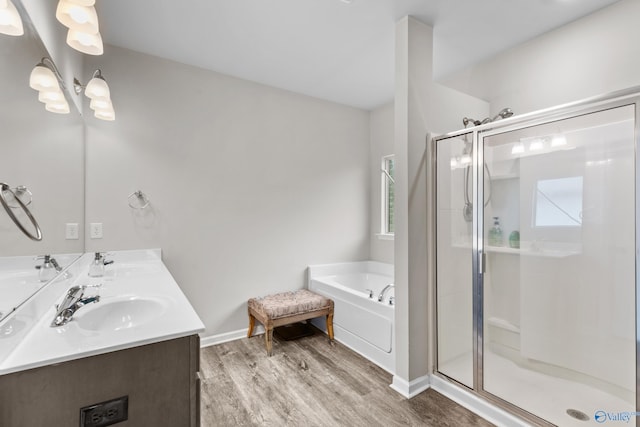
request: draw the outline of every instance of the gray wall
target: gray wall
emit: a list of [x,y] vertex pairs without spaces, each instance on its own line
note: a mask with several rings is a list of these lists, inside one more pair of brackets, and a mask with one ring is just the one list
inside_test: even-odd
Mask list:
[[637,20],[640,15],[640,0],[622,0],[610,6],[581,19],[529,41],[447,79],[442,83],[489,101],[493,113],[509,105],[517,115],[618,90],[640,85],[640,49],[636,41],[640,39],[640,27]]
[[[24,184],[33,194],[33,201],[29,207],[42,229],[43,240],[39,242],[30,241],[14,224],[0,206],[0,256],[31,255],[41,255],[47,253],[75,253],[84,251],[82,229],[78,240],[65,240],[65,223],[84,223],[84,148],[82,119],[71,104],[71,114],[63,115],[47,112],[44,105],[38,101],[38,92],[29,87],[29,77],[33,68],[46,53],[40,42],[31,36],[13,37],[2,35],[0,39],[0,55],[3,59],[0,63],[0,91],[2,98],[0,105],[0,127],[2,131],[2,153],[0,157],[0,181],[14,187]],[[13,209],[16,215],[31,232],[36,232],[21,209]]]
[[430,356],[432,348],[429,326],[432,322],[433,254],[432,205],[428,189],[432,182],[432,163],[429,159],[428,136],[458,130],[465,114],[484,118],[488,113],[488,103],[433,82],[433,28],[411,17],[406,17],[396,23],[396,76],[395,95],[394,144],[396,171],[395,239],[394,244],[395,266],[395,291],[396,301],[395,320],[396,370],[393,387],[407,395],[413,394],[420,383],[427,384],[431,366]]
[[[87,241],[86,251],[162,247],[164,260],[206,326],[205,336],[224,334],[240,336],[247,327],[246,300],[251,297],[304,287],[307,264],[365,260],[369,258],[369,116],[368,112],[280,90],[108,45],[102,58],[87,58],[85,73],[99,66],[110,85],[117,121],[100,122],[87,113],[87,196],[86,209],[87,223],[103,222],[104,239]],[[151,208],[135,212],[127,206],[127,196],[138,188],[149,195]]]

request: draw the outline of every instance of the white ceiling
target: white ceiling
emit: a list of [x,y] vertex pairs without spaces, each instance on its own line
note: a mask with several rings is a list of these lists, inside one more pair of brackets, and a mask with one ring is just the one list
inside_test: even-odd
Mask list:
[[437,79],[464,68],[557,27],[593,12],[619,0],[354,0],[350,3],[339,0],[106,0],[96,3],[103,38],[106,43],[307,95],[369,110],[393,99],[394,81],[394,23],[409,14],[434,27],[434,72]]

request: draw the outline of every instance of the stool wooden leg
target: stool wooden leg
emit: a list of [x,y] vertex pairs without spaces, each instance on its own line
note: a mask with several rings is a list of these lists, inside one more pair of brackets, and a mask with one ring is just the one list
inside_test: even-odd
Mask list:
[[333,311],[331,311],[326,317],[326,324],[327,330],[330,340],[334,340],[333,320]]
[[249,324],[247,337],[249,338],[252,336],[255,324],[255,319],[249,312]]
[[267,353],[269,357],[272,355],[273,329],[273,326],[269,325],[265,325],[265,341]]

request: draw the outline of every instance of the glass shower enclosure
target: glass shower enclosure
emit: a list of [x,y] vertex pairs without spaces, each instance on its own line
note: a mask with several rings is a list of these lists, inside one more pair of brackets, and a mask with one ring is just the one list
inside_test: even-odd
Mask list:
[[638,176],[636,172],[640,93],[637,89],[464,130],[434,139],[436,168],[436,320],[437,353],[436,374],[535,424],[569,426],[595,425],[619,420],[628,425],[640,425],[635,414],[638,409],[637,349],[637,246]]

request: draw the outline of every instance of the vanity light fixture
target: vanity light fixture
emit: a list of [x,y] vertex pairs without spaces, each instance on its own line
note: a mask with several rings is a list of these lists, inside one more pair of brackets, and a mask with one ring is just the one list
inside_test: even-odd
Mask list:
[[38,101],[45,103],[46,111],[61,114],[68,114],[70,111],[69,105],[62,91],[64,84],[63,80],[56,66],[50,58],[44,57],[33,69],[30,76],[29,84],[32,89],[39,91]]
[[66,40],[68,45],[81,52],[92,55],[102,55],[103,51],[103,44],[99,29],[97,14],[94,5],[96,0],[60,0],[57,7],[56,14],[57,20],[69,29]]
[[92,79],[88,82],[86,86],[82,85],[78,79],[74,78],[74,88],[76,93],[80,94],[83,88],[85,94],[91,101],[89,106],[94,112],[94,116],[99,119],[109,121],[115,120],[115,113],[111,99],[109,87],[106,81],[102,75],[100,68],[93,73]]
[[24,34],[23,24],[18,11],[11,0],[0,0],[0,33],[13,36],[19,36]]

